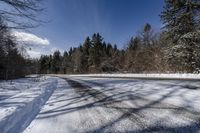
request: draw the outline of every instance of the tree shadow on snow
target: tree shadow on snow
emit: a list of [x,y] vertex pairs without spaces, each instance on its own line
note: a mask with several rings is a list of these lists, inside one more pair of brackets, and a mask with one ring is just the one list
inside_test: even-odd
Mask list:
[[[146,90],[142,85],[138,86],[134,89],[130,89],[127,91],[123,91],[123,89],[110,86],[109,87],[105,85],[99,83],[88,81],[84,81],[97,86],[101,87],[101,90],[94,89],[89,86],[70,79],[66,79],[70,86],[73,87],[77,95],[71,96],[69,99],[66,95],[60,94],[49,104],[55,104],[61,102],[70,101],[66,103],[68,104],[63,104],[58,107],[50,109],[44,112],[41,112],[39,117],[36,119],[43,119],[60,115],[97,107],[101,107],[113,110],[118,111],[120,115],[116,116],[113,120],[102,124],[98,128],[92,129],[88,129],[87,133],[94,132],[104,132],[114,125],[127,119],[133,122],[133,124],[136,124],[141,128],[137,129],[124,131],[127,132],[198,132],[200,129],[200,118],[199,113],[189,109],[190,108],[186,106],[182,107],[175,106],[171,104],[163,103],[164,100],[173,96],[181,97],[184,102],[190,102],[197,99],[196,98],[188,100],[184,94],[187,93],[183,91],[178,93],[182,86],[174,85],[176,84],[165,85],[164,89],[170,89],[166,93],[162,94],[159,98],[155,98],[155,100],[146,99],[146,97],[157,94],[159,95],[163,85],[160,85],[161,88],[154,88]],[[171,112],[164,118],[154,116],[155,122],[156,123],[148,124],[144,122],[148,117],[142,113],[149,110],[154,111],[158,110]],[[162,121],[168,121],[170,114],[173,114],[174,116],[182,118],[187,117],[189,117],[184,119],[192,121],[188,124],[168,126],[166,124],[162,124]],[[126,100],[132,104],[132,107],[125,105]],[[142,104],[137,104],[139,102],[144,103]],[[121,90],[119,91],[113,91],[115,90]],[[145,85],[145,81],[141,82],[144,83]],[[131,81],[125,82],[127,83]],[[60,97],[64,97],[60,99]],[[77,105],[79,106],[72,106]],[[134,86],[131,87],[134,88]]]

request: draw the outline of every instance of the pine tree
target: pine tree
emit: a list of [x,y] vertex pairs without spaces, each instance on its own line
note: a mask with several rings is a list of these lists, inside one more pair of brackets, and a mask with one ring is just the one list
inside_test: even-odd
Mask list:
[[153,32],[150,24],[146,23],[148,24],[145,24],[142,32],[141,39],[143,42],[144,46],[149,46],[153,43],[152,40],[153,36]]
[[[198,39],[192,40],[195,38],[200,36],[196,35],[199,34],[200,26],[200,16],[199,18],[200,10],[200,1],[198,0],[165,0],[166,5],[163,12],[161,14],[161,19],[165,26],[165,30],[166,28],[165,34],[170,43],[168,47],[165,52],[165,57],[169,63],[169,66],[172,70],[177,71],[192,72],[196,71],[197,67],[196,69],[194,66],[198,67],[196,65],[199,58],[195,53],[199,53],[200,52],[198,48],[195,46],[199,45]],[[189,41],[184,41],[186,40],[191,40]]]
[[69,61],[69,56],[67,51],[64,51],[62,62],[62,69],[64,74],[68,73],[67,72],[68,65]]
[[40,73],[45,74],[47,74],[47,72],[49,68],[49,59],[47,55],[43,56],[41,56],[40,59],[39,63],[40,61],[40,68],[39,69]]
[[177,71],[188,72],[192,73],[195,72],[199,73],[200,71],[200,32],[189,32],[181,37],[177,43],[177,45],[175,45],[166,50],[168,55],[167,58],[171,64],[170,63],[170,67],[171,67],[175,68],[172,70]]
[[49,55],[48,64],[48,73],[52,73],[53,72],[52,67],[53,58],[52,55]]
[[92,37],[92,47],[90,49],[90,61],[95,70],[97,70],[100,64],[101,60],[101,58],[103,47],[102,43],[103,39],[98,32],[96,35],[95,33]]
[[106,54],[108,58],[112,56],[112,51],[113,49],[112,44],[108,43],[106,49]]
[[54,52],[52,62],[52,69],[53,73],[57,73],[56,74],[60,71],[61,59],[61,55],[60,50],[59,52],[58,50]]
[[165,5],[164,9],[161,13],[161,19],[163,22],[166,29],[166,31],[168,38],[172,40],[175,44],[178,41],[181,36],[188,33],[188,32],[192,32],[196,31],[200,29],[200,19],[199,15],[200,11],[200,1],[198,0],[165,0]]
[[89,54],[91,46],[91,41],[89,37],[88,36],[83,44],[83,49],[82,47],[83,52],[82,56],[83,64],[83,72],[88,72],[89,68],[89,64],[90,66],[89,61],[89,56],[90,52]]

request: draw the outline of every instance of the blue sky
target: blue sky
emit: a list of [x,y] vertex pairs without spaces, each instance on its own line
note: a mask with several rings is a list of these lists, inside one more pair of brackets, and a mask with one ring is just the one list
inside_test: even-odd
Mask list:
[[146,23],[150,23],[155,30],[159,30],[162,24],[160,21],[159,15],[162,9],[164,4],[164,0],[44,0],[44,5],[47,9],[46,10],[41,17],[41,19],[50,20],[50,22],[43,25],[35,29],[31,30],[32,34],[36,35],[39,37],[44,38],[49,40],[49,44],[53,50],[57,48],[63,50],[68,49],[72,46],[74,47],[78,45],[83,42],[86,36],[91,36],[93,33],[98,32],[101,34],[106,42],[110,42],[114,44],[117,44],[120,49],[126,44],[130,37],[135,35],[142,27]]

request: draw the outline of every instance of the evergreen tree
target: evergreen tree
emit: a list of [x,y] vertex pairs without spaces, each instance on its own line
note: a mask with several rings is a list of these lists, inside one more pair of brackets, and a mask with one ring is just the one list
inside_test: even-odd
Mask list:
[[91,41],[89,37],[88,36],[83,44],[83,48],[82,51],[83,49],[82,58],[83,63],[81,64],[83,64],[83,68],[82,68],[84,72],[88,72],[89,68],[89,64],[90,66],[89,61],[89,56],[90,52],[89,54],[91,46]]
[[96,71],[99,66],[101,61],[101,59],[103,47],[102,43],[103,39],[98,32],[96,35],[95,33],[92,37],[92,47],[90,49],[90,55],[89,59],[95,70],[96,68]]
[[69,56],[67,51],[64,51],[62,62],[62,69],[64,74],[68,73],[67,72],[68,66],[69,68],[68,62],[69,64]]
[[90,37],[88,37],[84,40],[86,41],[83,43],[83,50],[85,54],[85,55],[89,56],[89,51],[91,47],[91,41]]
[[181,36],[188,33],[188,32],[192,32],[196,31],[200,29],[200,19],[199,15],[200,11],[200,1],[198,0],[165,0],[165,6],[162,12],[161,13],[161,19],[163,22],[165,26],[167,35],[169,39],[170,39],[175,43],[178,41]]
[[[161,19],[165,26],[165,30],[166,28],[165,34],[170,43],[168,47],[165,51],[165,57],[169,63],[169,67],[171,67],[171,70],[178,71],[194,72],[196,68],[194,68],[194,64],[195,64],[199,63],[197,62],[199,58],[196,54],[193,53],[198,53],[200,52],[196,45],[199,45],[198,39],[193,40],[191,39],[197,38],[199,33],[198,33],[200,29],[200,16],[199,18],[200,10],[200,1],[198,0],[167,0],[165,1],[166,5],[163,12],[161,14]],[[189,41],[184,41],[186,40],[191,40]]]
[[141,39],[143,41],[143,45],[145,46],[149,46],[153,43],[152,40],[153,36],[153,32],[150,23],[149,25],[148,23],[144,25],[144,28],[142,32]]
[[106,54],[108,58],[112,56],[112,52],[113,48],[111,44],[109,43],[108,42],[106,49]]
[[48,73],[52,73],[53,69],[52,71],[52,65],[53,59],[52,55],[50,55],[48,61]]
[[58,50],[54,52],[52,62],[52,69],[53,73],[57,73],[56,74],[60,71],[61,61],[61,54],[59,50]]
[[200,32],[191,32],[182,36],[177,43],[177,45],[172,46],[167,49],[167,57],[166,57],[170,63],[170,67],[171,67],[173,71],[178,72],[176,71],[195,73],[193,72],[199,73],[200,71]]
[[49,69],[49,57],[46,55],[44,55],[40,57],[40,62],[39,60],[40,64],[40,70],[39,68],[40,73],[45,74],[47,74]]

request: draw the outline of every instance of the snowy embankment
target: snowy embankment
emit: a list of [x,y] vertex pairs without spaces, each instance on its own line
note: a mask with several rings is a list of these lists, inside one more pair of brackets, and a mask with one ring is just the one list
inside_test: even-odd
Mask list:
[[12,81],[4,82],[0,82],[0,113],[0,125],[1,133],[20,131],[28,125],[35,117],[38,113],[40,109],[50,97],[57,86],[57,78],[47,77],[41,77],[39,78],[31,78],[15,80],[11,82]]
[[89,77],[102,77],[117,78],[141,78],[156,79],[179,79],[194,80],[200,80],[200,74],[119,74],[115,73],[117,74],[91,74],[75,75],[68,75],[70,76],[74,76]]

